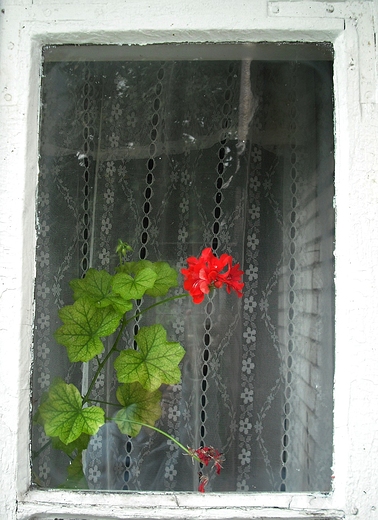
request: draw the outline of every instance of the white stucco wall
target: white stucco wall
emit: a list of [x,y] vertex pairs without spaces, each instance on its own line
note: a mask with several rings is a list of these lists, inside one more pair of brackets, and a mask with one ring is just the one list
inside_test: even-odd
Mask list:
[[[140,517],[173,518],[181,516],[215,518],[288,518],[343,517],[362,520],[378,518],[378,147],[377,56],[374,28],[378,23],[378,1],[348,1],[190,0],[108,0],[2,0],[0,7],[0,343],[1,352],[0,373],[0,520],[29,519],[33,513],[50,518],[72,514],[72,518],[123,518]],[[336,349],[334,491],[330,496],[273,494],[207,496],[176,495],[116,495],[66,494],[58,492],[29,492],[29,379],[32,337],[34,256],[34,207],[38,151],[38,113],[40,48],[45,43],[144,43],[171,41],[269,41],[332,41],[335,46],[336,183]]]

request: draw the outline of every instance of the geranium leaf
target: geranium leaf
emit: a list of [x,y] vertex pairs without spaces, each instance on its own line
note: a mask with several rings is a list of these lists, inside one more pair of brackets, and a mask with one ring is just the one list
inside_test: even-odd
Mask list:
[[161,392],[158,390],[151,392],[146,391],[138,382],[134,383],[121,385],[117,390],[116,394],[119,402],[123,407],[115,416],[115,421],[122,433],[132,436],[138,435],[142,426],[131,421],[136,421],[150,425],[154,425],[161,415]]
[[156,280],[151,288],[146,289],[145,294],[154,297],[163,296],[167,293],[169,289],[178,285],[178,280],[177,282],[178,275],[176,270],[170,267],[170,265],[166,262],[153,262],[146,260],[140,260],[137,262],[128,262],[119,267],[118,271],[123,273],[136,275],[142,270],[148,268],[152,269],[156,274]]
[[162,383],[171,384],[175,384],[179,382],[181,377],[181,372],[178,365],[185,353],[183,348],[178,342],[168,342],[166,338],[166,330],[159,324],[146,327],[142,327],[135,337],[139,350],[136,351],[131,349],[122,351],[114,363],[119,382],[130,383],[138,380],[146,390],[152,391],[157,389]]
[[55,336],[57,342],[65,346],[67,349],[68,356],[71,362],[88,361],[97,355],[101,353],[104,347],[100,338],[111,335],[117,328],[120,322],[121,314],[111,307],[101,308],[97,308],[90,299],[82,297],[72,305],[64,307],[59,311],[59,316],[64,324],[56,331]]
[[142,259],[144,260],[126,262],[116,268],[117,272],[122,273],[131,274],[135,275],[143,269],[147,268],[151,268],[152,269],[153,264],[150,260]]
[[59,437],[52,437],[52,445],[54,449],[60,450],[64,452],[68,455],[72,455],[76,450],[79,454],[85,449],[86,449],[89,443],[90,437],[87,433],[82,433],[79,437],[72,442],[66,444],[61,441]]
[[116,311],[122,314],[132,309],[132,304],[130,301],[122,299],[119,295],[112,293],[112,285],[113,277],[108,272],[103,270],[99,271],[95,269],[89,269],[84,279],[75,279],[70,282],[70,285],[74,293],[74,299],[77,300],[83,297],[89,299],[98,307],[105,307],[112,305]]
[[140,271],[133,278],[131,275],[124,273],[117,273],[114,277],[112,286],[114,292],[121,295],[125,300],[140,299],[149,288],[153,287],[155,281],[157,276],[153,269],[149,268],[145,268]]
[[100,407],[94,406],[82,408],[82,398],[78,389],[72,384],[66,384],[63,380],[59,379],[54,382],[49,391],[47,400],[42,403],[39,411],[43,422],[46,435],[53,437],[58,437],[65,444],[71,443],[77,439],[84,433],[90,435],[95,434],[104,422],[104,412]]
[[157,277],[153,286],[151,289],[146,290],[146,294],[153,297],[164,296],[172,287],[176,287],[178,284],[177,280],[178,276],[176,269],[171,268],[169,264],[165,262],[155,262],[152,267],[155,272]]
[[82,454],[81,451],[70,463],[67,469],[67,478],[65,482],[58,487],[61,489],[88,489],[88,485],[83,471]]
[[69,282],[74,294],[75,301],[82,297],[89,297],[95,301],[99,302],[108,296],[111,292],[111,287],[112,277],[108,272],[103,270],[99,271],[92,268],[86,272],[85,278],[79,279],[74,279]]
[[105,307],[111,305],[115,310],[121,314],[124,314],[132,309],[133,305],[131,301],[129,300],[124,300],[120,295],[111,293],[107,298],[106,298],[102,300],[97,305],[100,307]]

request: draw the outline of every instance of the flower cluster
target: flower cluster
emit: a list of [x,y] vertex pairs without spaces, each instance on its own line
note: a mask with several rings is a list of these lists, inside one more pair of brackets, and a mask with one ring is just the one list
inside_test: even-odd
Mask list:
[[242,296],[241,291],[244,285],[242,280],[243,271],[239,269],[239,264],[232,265],[232,257],[227,254],[222,254],[219,258],[214,255],[211,248],[205,248],[202,252],[199,258],[191,257],[187,258],[188,268],[184,268],[180,270],[184,277],[184,289],[188,291],[192,298],[194,303],[198,304],[202,302],[205,294],[208,294],[212,288],[219,288],[225,285],[228,293],[233,290],[237,293],[238,297]]
[[[197,458],[203,465],[207,467],[212,462],[217,475],[219,475],[221,471],[222,467],[222,463],[225,460],[223,454],[216,449],[211,446],[204,446],[197,449],[188,448],[189,453],[193,456]],[[199,484],[198,491],[205,492],[205,487],[209,480],[208,476],[203,474],[202,472],[199,472]]]

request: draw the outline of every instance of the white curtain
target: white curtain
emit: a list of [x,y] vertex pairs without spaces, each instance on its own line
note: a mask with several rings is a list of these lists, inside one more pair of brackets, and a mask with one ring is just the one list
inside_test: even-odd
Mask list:
[[[333,318],[333,244],[334,236],[333,191],[332,68],[328,61],[304,62],[266,61],[60,61],[45,62],[42,98],[35,327],[33,397],[35,407],[56,375],[78,384],[91,375],[92,365],[69,365],[64,347],[55,344],[52,333],[60,324],[56,311],[73,300],[68,284],[71,278],[84,276],[89,267],[113,270],[117,262],[115,247],[119,237],[132,245],[135,259],[166,260],[180,271],[189,255],[198,256],[203,248],[211,246],[216,254],[230,253],[245,271],[243,299],[218,290],[198,306],[185,299],[160,308],[150,319],[165,324],[171,340],[180,341],[186,350],[181,384],[164,388],[163,413],[157,425],[193,448],[209,444],[223,452],[226,460],[221,475],[209,480],[208,491],[326,491],[330,489],[332,454]],[[86,476],[91,489],[196,491],[198,484],[197,467],[172,443],[157,433],[144,429],[136,439],[121,435],[116,425],[109,423],[92,439],[86,454]],[[34,459],[33,470],[37,484],[51,488],[61,483],[68,458],[49,446]],[[114,374],[110,371],[96,383],[93,397],[107,401],[117,388]],[[40,425],[33,430],[33,450],[37,453],[47,440]],[[132,347],[134,332],[150,318],[144,317],[123,335],[124,348]]]

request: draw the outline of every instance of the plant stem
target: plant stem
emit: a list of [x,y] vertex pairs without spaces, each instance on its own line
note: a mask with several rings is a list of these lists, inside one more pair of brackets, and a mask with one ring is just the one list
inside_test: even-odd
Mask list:
[[188,448],[181,444],[177,439],[166,432],[154,426],[141,422],[129,419],[123,419],[123,421],[128,422],[134,424],[140,425],[158,432],[172,441],[186,453],[186,454],[191,456],[191,457],[199,462],[201,462],[199,458]]
[[108,360],[112,354],[112,353],[116,351],[123,332],[128,322],[124,316],[122,319],[121,326],[114,343],[112,347],[108,353],[105,357],[99,364],[86,393],[83,399],[82,403],[83,405],[88,402],[90,394],[97,379],[97,378]]
[[128,323],[134,319],[138,318],[141,315],[155,307],[168,302],[185,297],[186,297],[190,294],[187,293],[181,293],[181,294],[173,296],[157,302],[151,305],[140,311],[128,319],[127,322]]
[[[177,439],[166,432],[156,427],[142,422],[129,419],[123,419],[123,421],[133,424],[137,424],[156,431],[174,442],[178,446],[187,454],[191,456],[199,462],[201,462],[199,458],[177,440]],[[119,404],[113,403],[96,399],[88,399],[89,402],[104,404],[114,406],[119,408],[123,407]],[[106,420],[113,421],[113,418],[106,417]]]
[[50,439],[37,451],[32,451],[32,458],[33,460],[37,458],[50,444],[51,446],[52,440]]
[[[123,408],[122,407],[119,403],[114,403],[102,400],[89,398],[87,402],[93,403],[97,403],[111,406],[119,408]],[[112,419],[106,418],[110,420]]]
[[116,351],[123,332],[126,326],[133,320],[137,318],[149,310],[155,307],[174,300],[182,298],[188,296],[187,292],[164,299],[155,303],[142,310],[126,320],[126,314],[123,316],[120,329],[113,345],[104,359],[100,362],[97,355],[98,366],[86,393],[83,398],[83,405],[87,403],[90,399],[89,398],[91,392],[100,373],[104,367],[111,355]]

